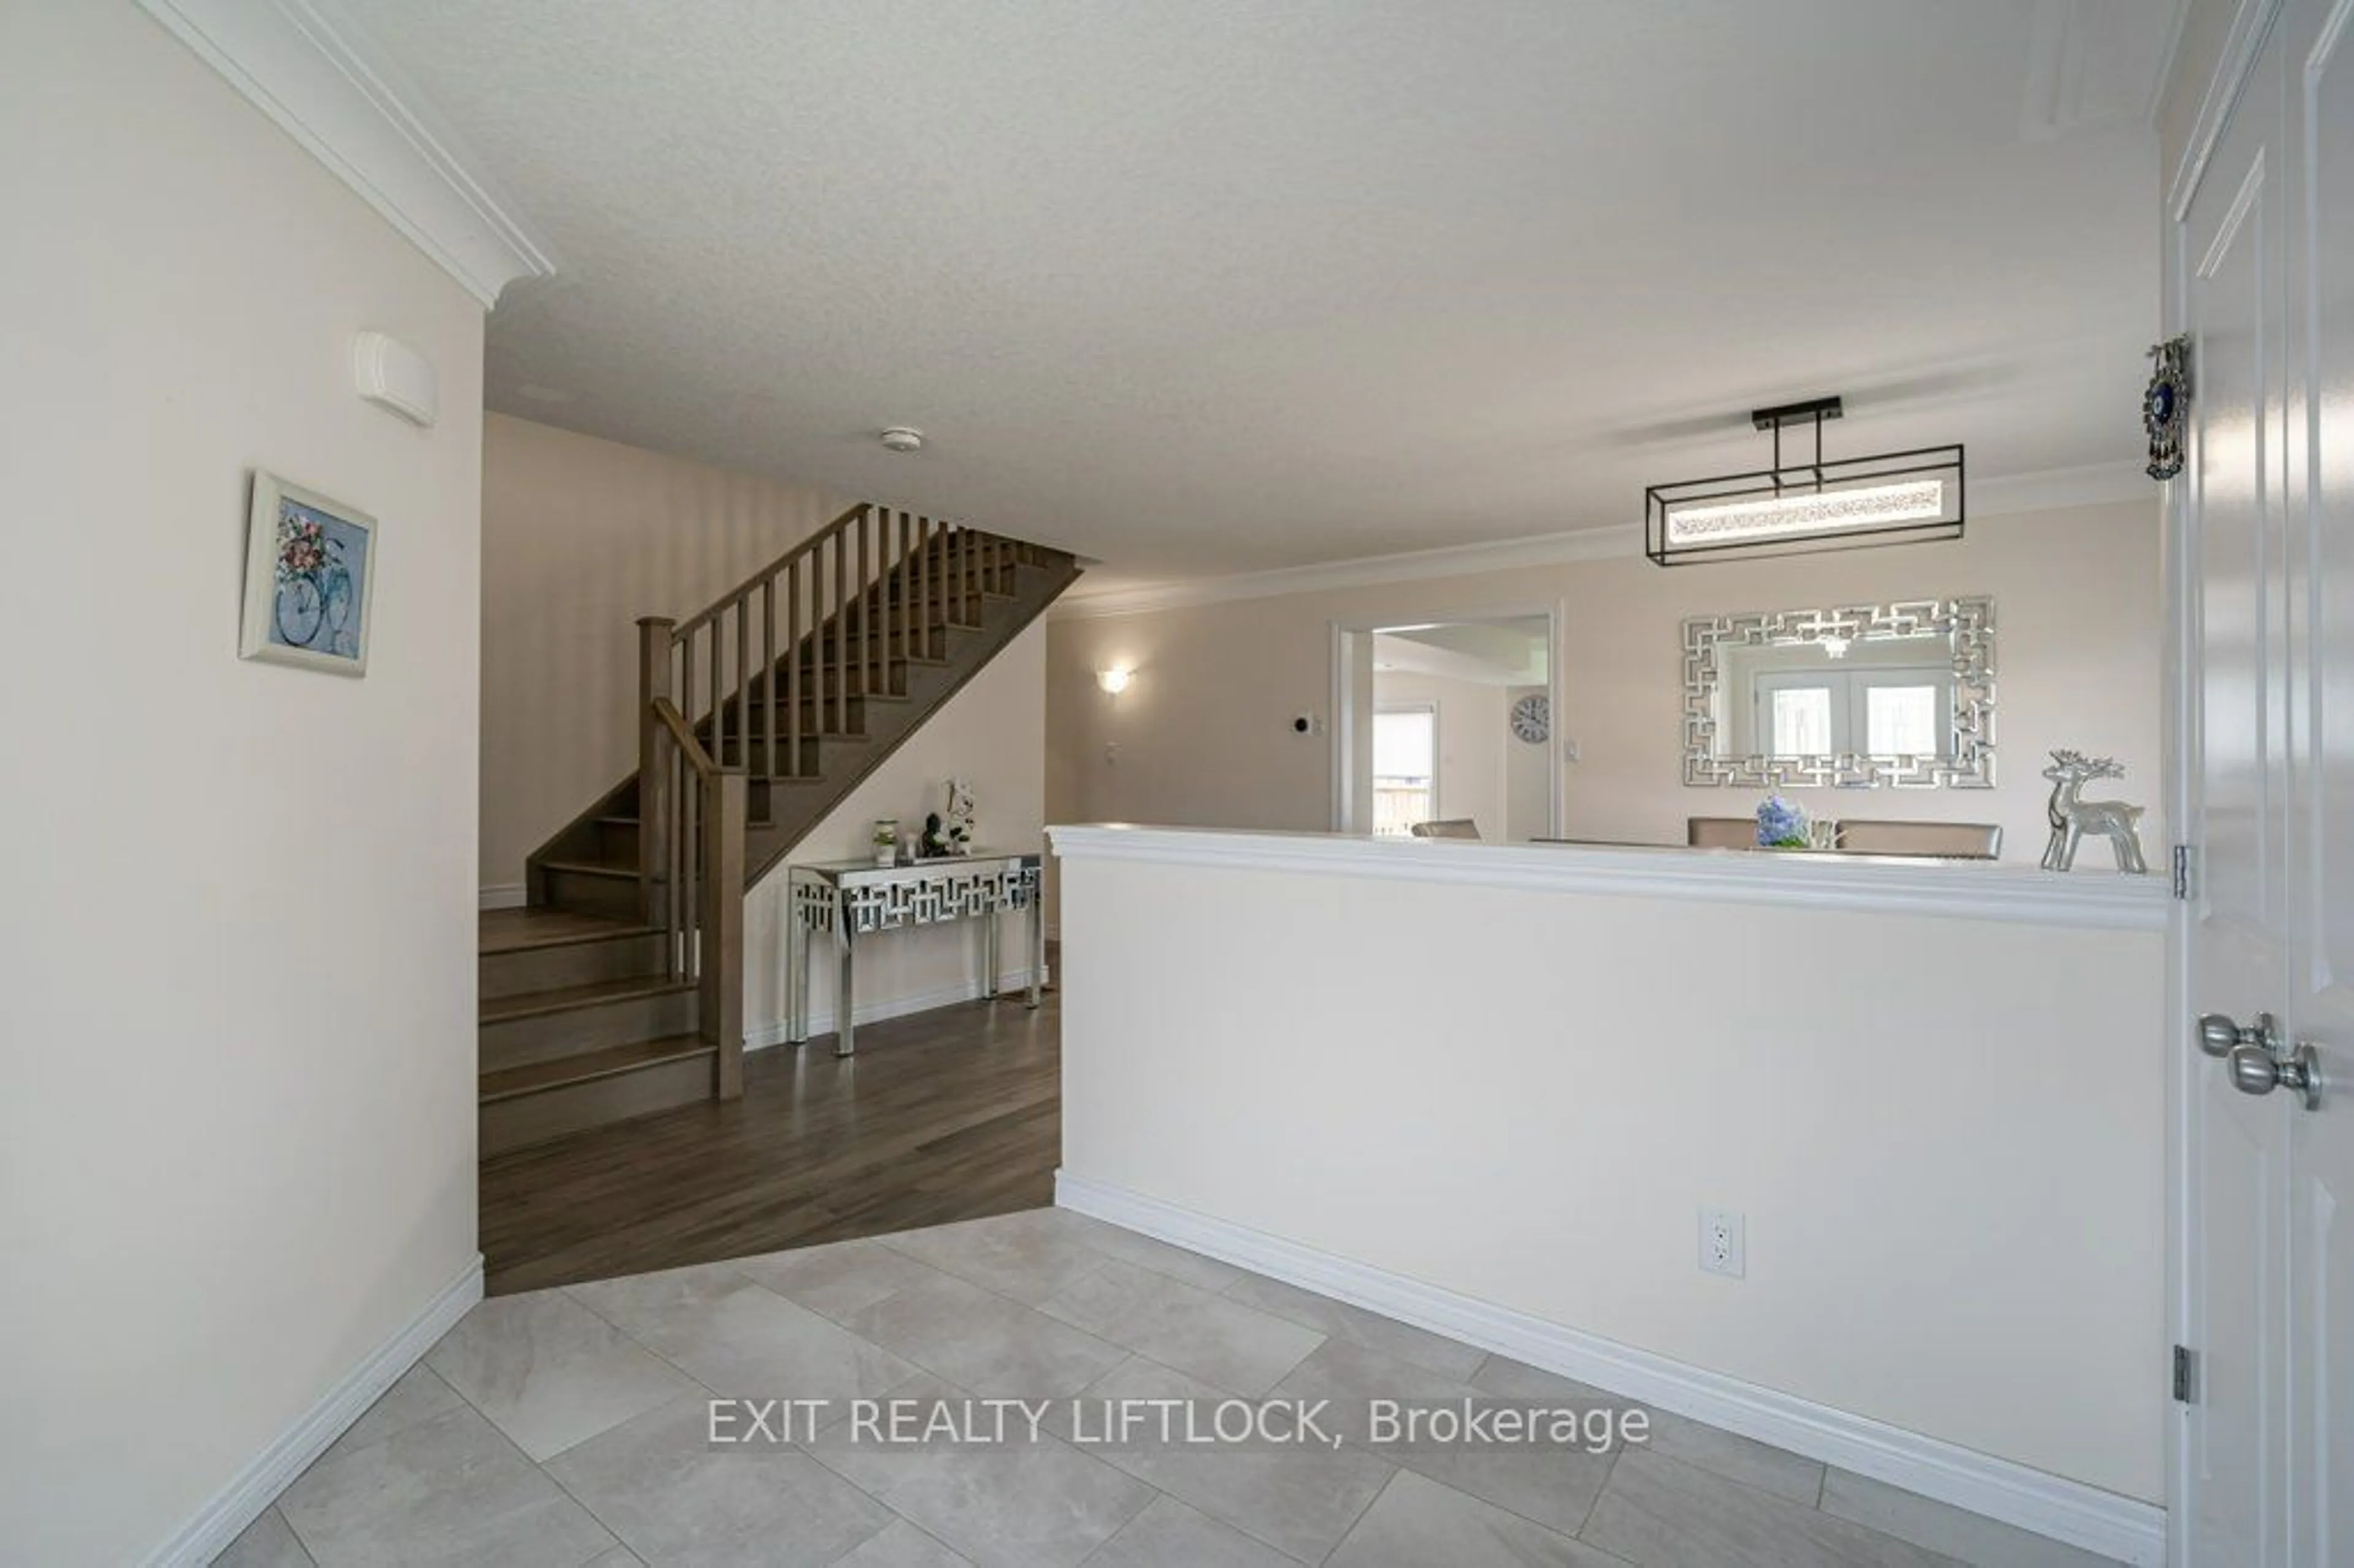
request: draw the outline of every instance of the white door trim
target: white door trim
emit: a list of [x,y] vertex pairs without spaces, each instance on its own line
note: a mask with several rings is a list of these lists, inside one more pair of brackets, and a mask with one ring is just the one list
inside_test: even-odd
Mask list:
[[1332,832],[1350,832],[1355,810],[1354,726],[1361,705],[1369,715],[1374,696],[1370,688],[1359,695],[1353,675],[1356,640],[1385,628],[1418,624],[1473,623],[1544,618],[1548,628],[1547,700],[1552,721],[1548,742],[1549,803],[1546,836],[1558,837],[1563,828],[1564,783],[1563,726],[1565,683],[1563,652],[1567,600],[1556,599],[1544,604],[1483,607],[1425,613],[1407,611],[1336,618],[1331,621],[1331,710],[1330,759]]

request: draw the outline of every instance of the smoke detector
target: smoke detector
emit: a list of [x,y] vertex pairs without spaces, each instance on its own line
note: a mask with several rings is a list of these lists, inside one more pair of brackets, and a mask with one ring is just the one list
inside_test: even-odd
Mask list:
[[907,453],[919,450],[925,441],[922,432],[913,428],[895,427],[884,429],[880,435],[880,440],[885,448],[894,452]]

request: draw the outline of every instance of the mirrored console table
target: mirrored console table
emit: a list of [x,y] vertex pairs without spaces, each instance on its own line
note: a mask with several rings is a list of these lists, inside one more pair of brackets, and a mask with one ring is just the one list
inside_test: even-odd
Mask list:
[[982,927],[983,998],[995,995],[999,975],[999,916],[1007,912],[1025,911],[1029,964],[1025,1006],[1038,1008],[1045,960],[1041,889],[1042,854],[981,853],[882,868],[868,860],[794,865],[789,869],[789,916],[786,946],[789,1041],[799,1045],[810,1038],[809,995],[812,938],[830,936],[838,959],[836,1055],[850,1056],[855,1049],[854,957],[861,940],[883,931],[954,921],[978,920]]

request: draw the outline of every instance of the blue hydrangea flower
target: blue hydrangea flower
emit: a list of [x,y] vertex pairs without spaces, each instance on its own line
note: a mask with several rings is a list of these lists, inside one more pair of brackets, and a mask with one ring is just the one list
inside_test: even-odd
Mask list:
[[1778,794],[1770,797],[1758,807],[1756,842],[1763,848],[1808,848],[1810,843],[1808,814],[1802,807],[1784,800]]

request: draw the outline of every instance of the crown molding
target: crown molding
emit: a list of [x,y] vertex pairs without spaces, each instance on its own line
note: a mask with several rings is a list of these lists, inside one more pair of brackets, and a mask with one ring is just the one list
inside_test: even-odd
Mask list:
[[557,269],[543,245],[493,192],[471,154],[447,129],[439,128],[413,89],[348,20],[332,19],[317,0],[139,0],[140,5],[489,309],[512,280],[549,276]]
[[[1408,552],[1250,573],[1218,576],[1066,595],[1048,614],[1051,620],[1075,620],[1186,609],[1213,603],[1639,556],[1644,535],[1639,526],[1623,525],[1512,540]],[[2155,504],[2155,488],[2131,461],[2048,471],[1973,482],[1967,498],[1971,519],[2148,499]]]
[[2139,501],[2157,504],[2158,486],[2147,478],[2137,462],[2128,461],[2039,471],[1970,482],[1967,498],[1967,514],[1970,519]]
[[1257,572],[1204,577],[1065,597],[1050,613],[1050,620],[1077,620],[1188,608],[1209,603],[1487,573],[1590,560],[1637,556],[1642,552],[1642,529],[1629,525],[1380,556]]

